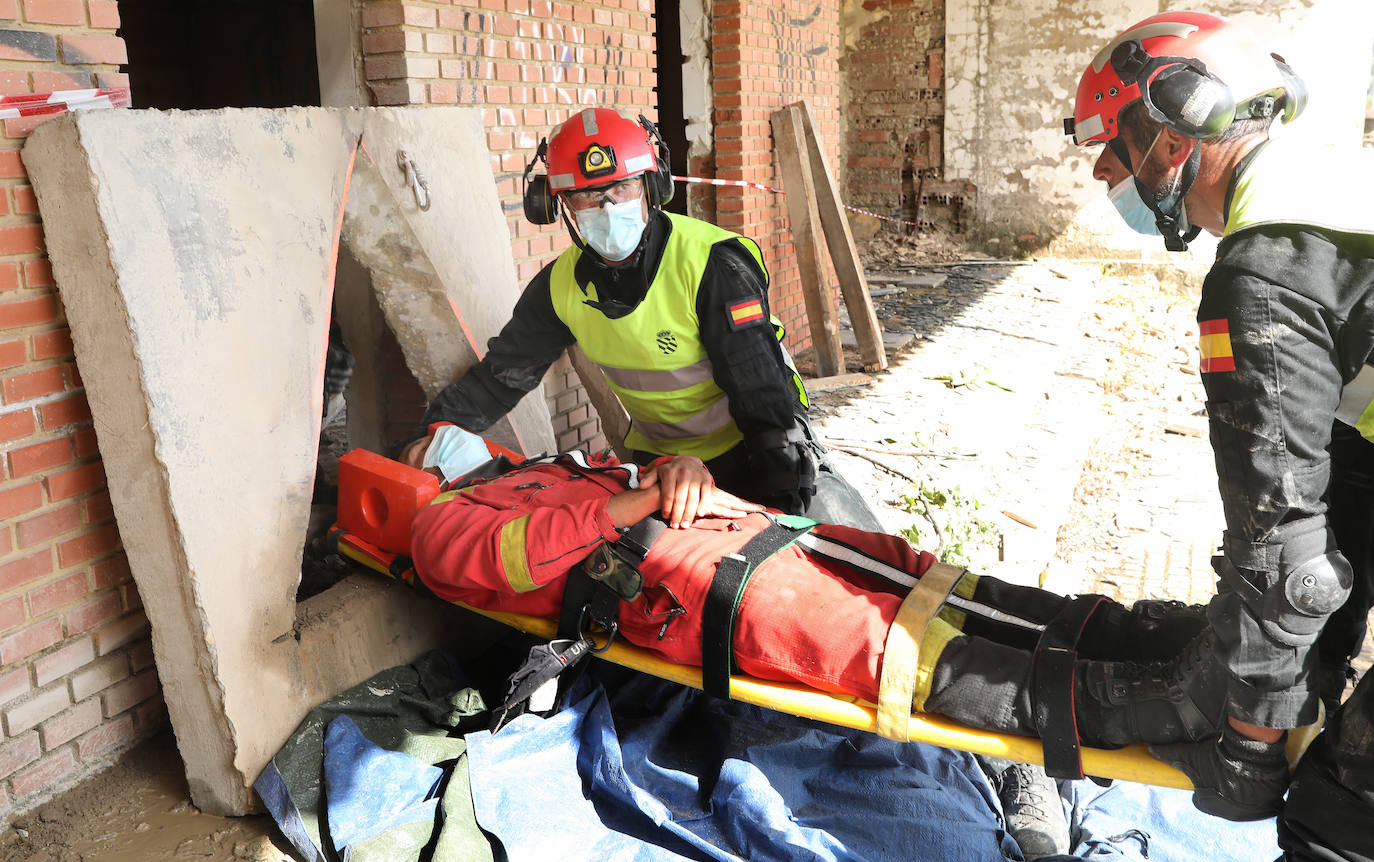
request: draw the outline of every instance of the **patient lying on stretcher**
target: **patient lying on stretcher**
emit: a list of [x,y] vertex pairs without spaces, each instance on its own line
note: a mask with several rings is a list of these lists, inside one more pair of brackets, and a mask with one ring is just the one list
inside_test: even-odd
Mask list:
[[[734,672],[877,701],[905,684],[912,708],[987,730],[1034,736],[1076,755],[1077,741],[1096,747],[1201,739],[1218,731],[1225,685],[1207,658],[1211,642],[1202,609],[1173,602],[1138,602],[1131,608],[1097,596],[1068,597],[951,569],[898,537],[779,516],[717,489],[700,459],[682,456],[660,459],[647,469],[575,453],[526,462],[499,473],[480,449],[449,489],[419,511],[412,524],[411,549],[418,577],[436,596],[482,609],[560,618],[566,586],[583,601],[591,586],[619,594],[612,603],[618,636],[675,664],[702,666],[706,680]],[[914,668],[896,675],[883,662],[894,621],[919,645]]]

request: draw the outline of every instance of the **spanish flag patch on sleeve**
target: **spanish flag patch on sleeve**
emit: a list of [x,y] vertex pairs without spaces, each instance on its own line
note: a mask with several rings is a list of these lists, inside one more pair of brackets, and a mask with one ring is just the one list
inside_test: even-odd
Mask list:
[[1228,321],[1224,318],[1199,322],[1199,333],[1200,369],[1201,373],[1235,371],[1235,365],[1229,331]]
[[745,301],[727,304],[727,318],[733,331],[767,320],[766,319],[761,299],[750,299]]

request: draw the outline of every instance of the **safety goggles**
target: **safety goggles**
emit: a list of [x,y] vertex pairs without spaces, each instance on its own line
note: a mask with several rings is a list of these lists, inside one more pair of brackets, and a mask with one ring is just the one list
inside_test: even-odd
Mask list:
[[600,206],[608,200],[614,203],[626,203],[637,200],[643,196],[643,185],[639,174],[604,187],[562,193],[568,205],[575,210],[582,210]]

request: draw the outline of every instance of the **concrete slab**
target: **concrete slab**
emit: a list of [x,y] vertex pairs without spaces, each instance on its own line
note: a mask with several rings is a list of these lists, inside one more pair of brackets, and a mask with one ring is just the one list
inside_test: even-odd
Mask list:
[[[251,782],[311,705],[386,668],[454,637],[448,610],[379,583],[346,582],[298,607],[295,600],[316,459],[336,232],[342,217],[346,244],[369,274],[386,317],[417,379],[430,395],[466,367],[507,316],[520,290],[476,108],[389,108],[179,112],[121,111],[76,113],[41,126],[24,149],[93,417],[120,531],[149,618],[159,673],[195,804],[214,814],[243,814],[254,808]],[[512,418],[511,431],[533,451],[553,448],[552,427],[541,396],[535,393]],[[399,148],[429,177],[430,208],[421,211],[396,164]],[[351,156],[361,133],[367,152],[358,154],[346,211],[341,215]]]

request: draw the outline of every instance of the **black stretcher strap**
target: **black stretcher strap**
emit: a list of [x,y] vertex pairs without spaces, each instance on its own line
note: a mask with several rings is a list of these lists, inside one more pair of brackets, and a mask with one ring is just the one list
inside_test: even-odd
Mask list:
[[1074,705],[1074,688],[1077,644],[1089,619],[1105,597],[1091,594],[1074,598],[1047,624],[1037,644],[1034,655],[1035,721],[1043,745],[1045,771],[1050,777],[1062,779],[1079,779],[1084,778]]
[[703,690],[710,695],[729,698],[729,677],[737,670],[733,649],[733,635],[738,608],[749,581],[758,566],[808,531],[811,526],[789,527],[773,521],[734,554],[724,556],[718,564],[706,597],[702,614],[702,666]]

